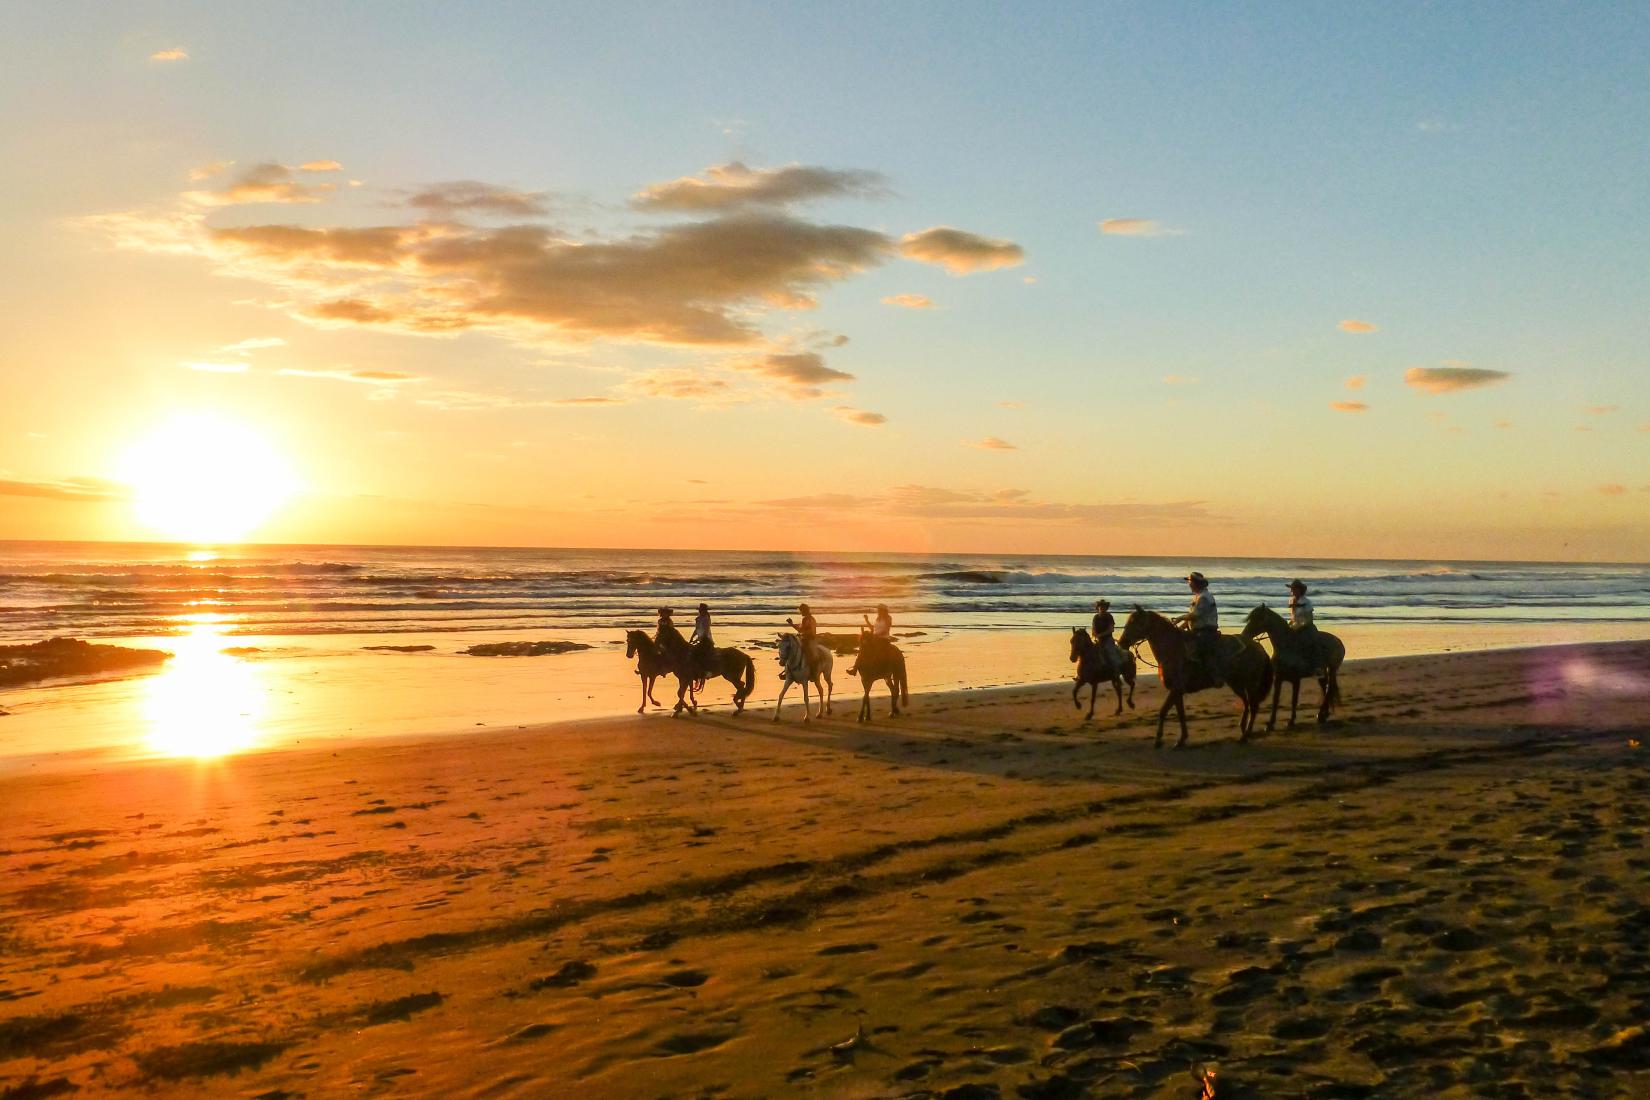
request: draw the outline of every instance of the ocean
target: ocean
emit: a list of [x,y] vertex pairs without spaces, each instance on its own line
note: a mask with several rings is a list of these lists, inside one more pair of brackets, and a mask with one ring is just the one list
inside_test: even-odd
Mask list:
[[[210,549],[155,544],[0,542],[0,644],[59,636],[168,649],[177,655],[160,674],[92,683],[40,685],[0,692],[0,756],[34,758],[69,752],[164,752],[198,743],[272,747],[301,738],[421,733],[633,711],[637,681],[622,657],[623,630],[652,627],[658,607],[670,606],[685,629],[701,600],[712,606],[719,643],[748,646],[771,640],[802,599],[810,602],[823,630],[850,631],[876,603],[888,603],[911,659],[914,689],[995,686],[1065,678],[1069,627],[1087,625],[1095,598],[1111,599],[1120,622],[1133,603],[1173,614],[1185,609],[1187,570],[1206,573],[1230,632],[1256,604],[1285,605],[1293,577],[1309,584],[1321,627],[1342,634],[1352,658],[1523,644],[1650,636],[1650,565],[1433,561],[1143,558],[1121,557],[334,546],[244,546]],[[590,651],[534,658],[464,657],[468,645],[515,639],[587,643]],[[770,666],[763,664],[757,704],[775,694]],[[191,727],[182,741],[156,729],[167,722]],[[414,653],[367,649],[389,645],[430,647]],[[211,733],[213,725],[234,727],[232,738]]]

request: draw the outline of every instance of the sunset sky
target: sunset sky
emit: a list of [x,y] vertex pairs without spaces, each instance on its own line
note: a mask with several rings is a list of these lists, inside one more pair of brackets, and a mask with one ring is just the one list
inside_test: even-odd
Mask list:
[[1646,560],[1650,555],[1650,21],[1642,4],[1257,5],[55,4],[0,8],[0,384],[0,538],[245,538],[291,542]]

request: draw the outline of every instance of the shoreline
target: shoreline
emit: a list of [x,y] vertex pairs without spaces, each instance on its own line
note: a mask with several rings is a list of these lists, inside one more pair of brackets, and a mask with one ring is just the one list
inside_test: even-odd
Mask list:
[[[575,716],[536,721],[520,721],[508,717],[461,726],[456,720],[438,727],[410,727],[406,724],[379,732],[347,732],[309,731],[265,740],[247,739],[247,745],[232,745],[228,752],[191,752],[191,744],[180,745],[180,750],[134,750],[115,740],[68,749],[0,753],[0,777],[102,767],[118,767],[194,757],[206,759],[220,755],[253,755],[317,752],[342,745],[375,744],[420,744],[434,740],[478,740],[497,733],[530,731],[542,737],[563,727],[670,716],[670,679],[664,678],[656,690],[666,707],[637,714],[628,706],[590,706]],[[1378,668],[1389,661],[1438,660],[1452,656],[1534,650],[1567,650],[1581,646],[1621,646],[1650,640],[1650,624],[1640,632],[1634,622],[1619,632],[1631,637],[1611,637],[1604,640],[1570,640],[1533,645],[1482,643],[1470,646],[1460,645],[1460,633],[1441,631],[1440,648],[1349,659],[1344,668]],[[127,716],[131,702],[168,673],[144,676],[110,676],[82,681],[40,684],[12,690],[12,696],[48,696],[72,704],[78,701],[72,694],[85,689],[101,689],[126,709],[114,712],[114,719]],[[1046,689],[1071,682],[1071,675],[1051,678],[939,688],[917,688],[911,695],[915,705],[944,704],[960,695],[978,699],[984,693]],[[619,671],[614,665],[615,652],[588,651],[573,658],[602,666],[602,685],[613,699],[621,687],[633,696],[637,688],[629,662]],[[766,660],[769,650],[755,650],[760,681],[746,708],[747,716],[764,721],[771,716],[776,684]],[[554,661],[564,660],[565,655],[548,658],[464,658],[471,661],[487,661],[489,667],[479,671],[517,671],[525,661],[550,661],[539,667],[554,671]],[[194,689],[200,679],[240,668],[245,663],[214,654],[203,671],[191,670],[186,686]],[[842,674],[847,658],[839,658],[836,695],[857,708],[861,682]],[[709,689],[703,711],[721,716],[732,714],[727,692],[719,681]],[[800,690],[794,687],[785,701],[785,721],[800,721]],[[0,718],[0,736],[13,733],[21,724],[19,711],[9,711]],[[461,679],[456,683],[439,685],[434,691],[448,701],[468,685]],[[1020,642],[1034,638],[1043,649],[1048,651],[1049,633],[1022,632]],[[873,685],[873,706],[886,707],[886,685]],[[1136,679],[1141,684],[1158,679],[1151,666],[1141,664]],[[206,711],[205,721],[221,721],[229,712],[224,705]],[[1313,684],[1303,680],[1302,698],[1317,698]],[[910,646],[922,661],[922,646]],[[238,698],[230,698],[227,706],[244,703]],[[969,638],[979,649],[982,637]],[[0,694],[0,704],[7,702],[7,694]],[[400,655],[390,655],[385,660],[394,661]],[[137,722],[142,716],[132,716],[128,721]],[[1102,712],[1097,703],[1096,722]]]
[[[1650,862],[1646,701],[1650,699],[1650,641],[1450,655],[1367,660],[1343,681],[1348,704],[1336,723],[1237,742],[1231,695],[1205,691],[1189,699],[1190,748],[1153,750],[1156,681],[1142,677],[1135,712],[1085,723],[1059,684],[948,693],[895,722],[729,720],[583,720],[462,737],[430,737],[0,778],[0,914],[13,931],[0,961],[0,1087],[60,1080],[85,1095],[229,1096],[397,1091],[414,1096],[855,1095],[1184,1096],[1197,1066],[1216,1066],[1231,1095],[1424,1097],[1520,1084],[1534,1095],[1604,1093],[1650,1074],[1638,1005],[1650,996],[1641,879]],[[1607,982],[1585,951],[1612,961]]]

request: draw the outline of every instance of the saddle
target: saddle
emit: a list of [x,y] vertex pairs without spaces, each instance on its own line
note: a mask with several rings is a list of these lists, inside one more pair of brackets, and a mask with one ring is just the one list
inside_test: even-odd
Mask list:
[[1222,686],[1225,682],[1225,672],[1232,659],[1245,643],[1241,637],[1222,634],[1209,638],[1194,632],[1188,632],[1184,642],[1187,661],[1187,691],[1193,691]]

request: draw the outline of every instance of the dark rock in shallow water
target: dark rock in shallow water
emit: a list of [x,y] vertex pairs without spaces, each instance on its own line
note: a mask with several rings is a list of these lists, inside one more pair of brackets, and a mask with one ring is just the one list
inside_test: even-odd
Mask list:
[[433,645],[423,644],[421,645],[379,645],[362,647],[367,651],[374,651],[408,653],[433,651],[436,647]]
[[551,655],[593,648],[589,644],[566,641],[551,641],[531,642],[530,641],[491,643],[471,646],[461,652],[467,655],[487,657],[492,656],[530,656]]
[[157,667],[172,656],[170,652],[90,643],[70,638],[53,638],[46,641],[24,645],[0,646],[0,686],[13,686],[45,679],[150,669]]

